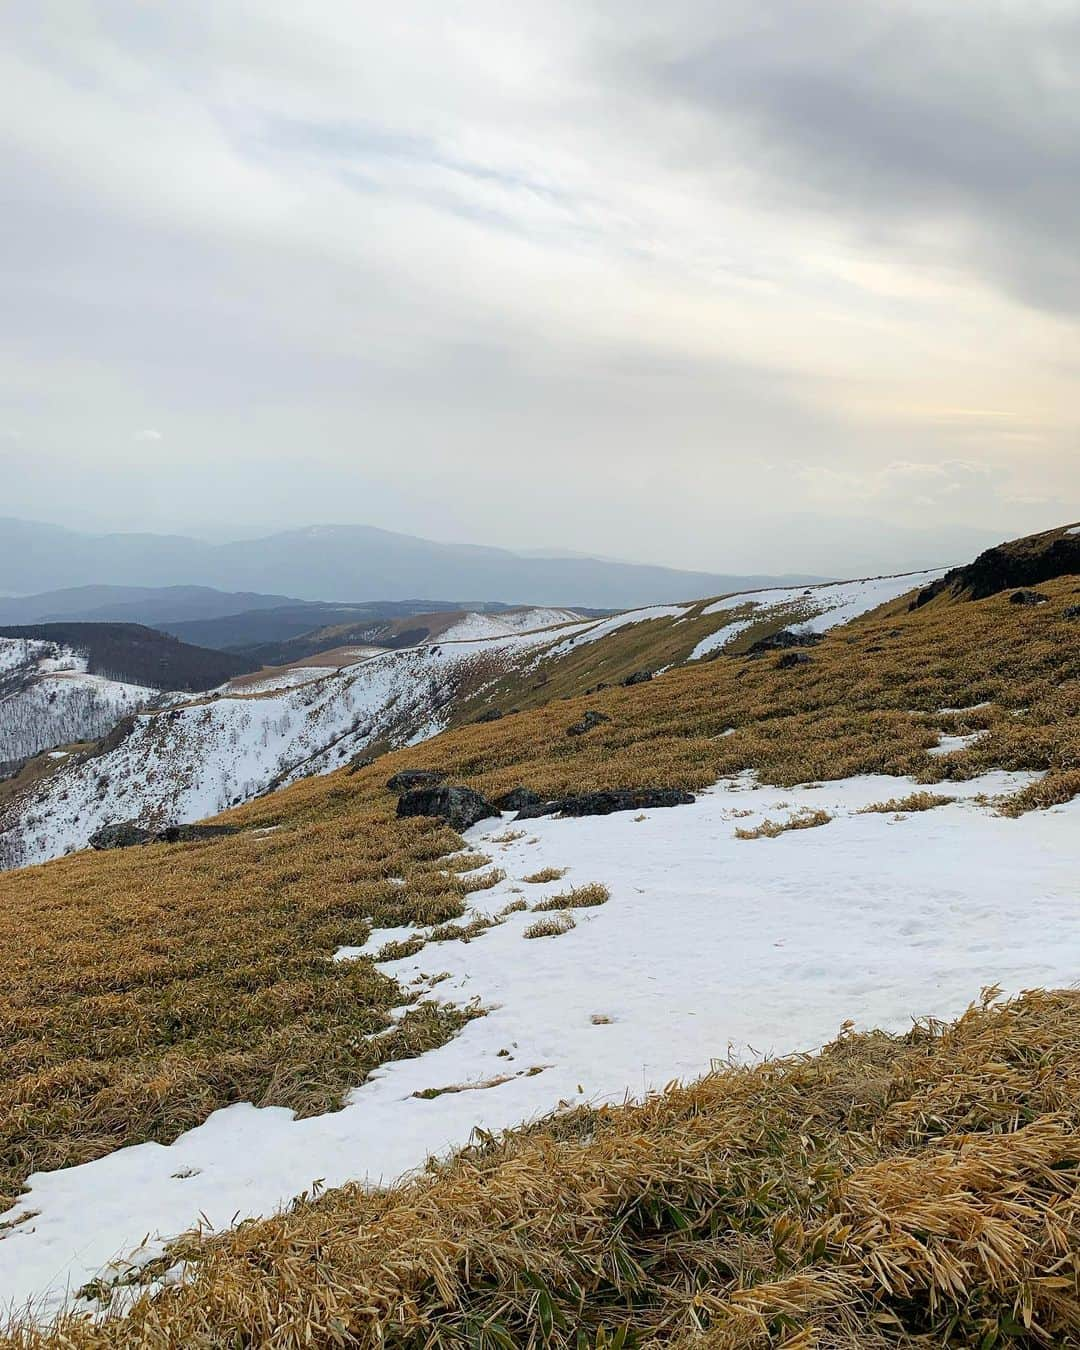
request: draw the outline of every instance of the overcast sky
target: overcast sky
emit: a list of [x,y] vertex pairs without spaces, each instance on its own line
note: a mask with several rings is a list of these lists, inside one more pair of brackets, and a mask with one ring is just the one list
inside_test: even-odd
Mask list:
[[919,526],[957,539],[1004,537],[1080,516],[1080,3],[1031,0],[429,0],[183,0],[6,0],[0,15],[3,176],[0,180],[0,513],[102,528],[244,531],[317,522],[363,522],[448,539],[530,548],[552,546],[717,570],[844,569],[857,539]]

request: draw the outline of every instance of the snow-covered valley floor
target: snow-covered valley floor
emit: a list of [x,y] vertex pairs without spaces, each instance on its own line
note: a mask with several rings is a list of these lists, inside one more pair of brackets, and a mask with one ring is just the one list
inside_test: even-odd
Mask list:
[[[498,1131],[568,1104],[617,1100],[703,1073],[718,1059],[811,1050],[833,1037],[845,1019],[902,1031],[914,1016],[955,1017],[991,983],[1013,992],[1030,986],[1070,986],[1080,980],[1080,803],[1010,820],[973,798],[1015,791],[1035,776],[999,773],[934,789],[965,800],[924,812],[859,814],[860,808],[917,790],[908,781],[873,776],[786,790],[756,786],[749,778],[721,782],[688,807],[587,819],[484,822],[467,841],[506,871],[505,881],[472,897],[472,913],[494,915],[516,900],[534,903],[573,886],[602,881],[611,891],[606,905],[573,911],[577,927],[559,937],[523,939],[533,914],[517,912],[474,940],[431,943],[416,955],[383,966],[406,986],[456,1004],[477,1000],[488,1012],[441,1049],[384,1067],[336,1113],[299,1121],[280,1108],[228,1107],[169,1146],[141,1144],[84,1166],[35,1176],[19,1207],[0,1219],[30,1218],[0,1232],[0,1304],[48,1308],[151,1235],[143,1255],[158,1254],[160,1241],[204,1219],[217,1228],[243,1216],[270,1212],[318,1180],[331,1187],[351,1179],[387,1182],[466,1141],[475,1127]],[[734,832],[806,808],[832,814],[829,824],[751,841]],[[546,867],[568,869],[559,881],[529,885],[522,878]],[[414,930],[373,933],[367,951]]]

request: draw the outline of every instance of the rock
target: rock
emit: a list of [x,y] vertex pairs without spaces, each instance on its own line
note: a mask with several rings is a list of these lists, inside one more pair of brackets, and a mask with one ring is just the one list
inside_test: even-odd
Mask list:
[[788,669],[811,663],[811,657],[806,653],[802,651],[790,651],[783,654],[776,663],[776,669]]
[[500,709],[492,707],[486,710],[478,716],[475,720],[478,724],[490,723],[501,719],[504,715]]
[[1080,619],[1080,605],[1072,605],[1065,608],[1062,617],[1069,620],[1073,620]]
[[1048,603],[1048,597],[1034,590],[1020,589],[1010,595],[1010,603],[1015,605],[1032,606]]
[[623,687],[631,687],[649,682],[654,678],[654,671],[644,669],[635,672],[625,678],[622,682]]
[[693,804],[696,798],[690,792],[678,789],[656,788],[640,788],[625,790],[605,790],[565,797],[558,804],[562,815],[574,817],[605,815],[621,811],[671,807]]
[[590,710],[583,715],[580,721],[567,728],[567,734],[573,736],[583,735],[600,724],[611,721],[609,716],[598,711]]
[[239,827],[228,824],[172,824],[154,833],[154,841],[165,843],[190,842],[232,835],[239,833]]
[[400,817],[431,816],[446,819],[455,830],[463,831],[482,820],[499,814],[494,807],[479,793],[467,787],[440,785],[415,788],[405,792],[399,799],[396,814]]
[[360,755],[356,755],[351,758],[348,763],[345,770],[348,775],[352,775],[362,769],[370,766],[375,762],[375,758],[370,756]]
[[783,651],[814,646],[823,640],[823,634],[807,631],[800,632],[788,629],[781,629],[760,639],[749,647],[746,654],[750,656],[757,656],[774,651]]
[[386,786],[390,791],[400,795],[418,788],[431,787],[444,781],[447,776],[444,772],[436,770],[407,769],[397,772],[387,780]]
[[124,848],[147,844],[154,840],[154,832],[142,826],[135,821],[124,821],[103,826],[92,834],[88,841],[91,848],[99,851]]
[[535,819],[554,814],[559,811],[562,803],[558,800],[551,800],[545,801],[538,798],[535,802],[527,804],[518,809],[515,821],[522,821]]
[[500,812],[520,811],[524,808],[541,804],[543,800],[535,791],[520,785],[494,799],[493,804]]

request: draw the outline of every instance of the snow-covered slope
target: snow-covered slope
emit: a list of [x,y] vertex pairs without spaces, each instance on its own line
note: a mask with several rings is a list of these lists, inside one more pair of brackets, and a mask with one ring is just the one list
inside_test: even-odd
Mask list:
[[[755,624],[797,622],[826,627],[849,620],[926,582],[935,573],[830,585],[805,590],[752,592],[705,605],[652,606],[603,619],[574,622],[574,611],[531,609],[496,616],[471,615],[427,645],[370,656],[337,670],[303,674],[301,683],[261,684],[264,694],[239,687],[135,719],[129,735],[106,753],[70,761],[40,781],[0,819],[0,866],[40,862],[83,846],[100,825],[130,818],[153,824],[200,819],[308,774],[330,772],[374,744],[413,744],[447,727],[464,704],[509,678],[521,681],[543,662],[546,672],[586,650],[601,661],[632,628],[659,623],[667,636],[696,632],[705,620],[710,631],[691,651],[692,636],[681,650],[685,660],[701,655],[706,644],[722,647],[745,625],[748,609]],[[508,619],[526,631],[489,632],[488,625],[506,628]],[[538,620],[549,625],[531,631]]]
[[87,673],[87,658],[73,650],[53,642],[16,638],[0,638],[0,761],[19,761],[55,746],[83,740],[94,740],[106,734],[122,716],[155,700],[159,696],[156,690]]

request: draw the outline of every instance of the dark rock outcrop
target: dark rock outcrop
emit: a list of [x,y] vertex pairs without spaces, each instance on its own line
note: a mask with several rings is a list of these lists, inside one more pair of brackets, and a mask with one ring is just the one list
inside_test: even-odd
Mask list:
[[1063,610],[1062,617],[1068,620],[1075,620],[1080,619],[1080,605],[1070,605]]
[[406,769],[396,773],[387,780],[386,786],[390,791],[399,795],[420,788],[432,787],[444,781],[447,776],[444,772],[437,770],[413,769]]
[[588,710],[579,721],[567,728],[567,735],[578,736],[585,734],[599,725],[611,720],[608,715],[594,710]]
[[1011,604],[1025,606],[1035,606],[1047,603],[1049,598],[1037,591],[1028,589],[1020,589],[1011,594],[1009,598]]
[[579,817],[610,814],[621,811],[663,808],[693,804],[696,798],[689,792],[678,789],[647,787],[631,789],[612,789],[568,795],[552,800],[544,801],[537,797],[518,811],[516,820],[526,820],[557,814],[569,817]]
[[621,790],[605,790],[564,797],[559,804],[560,814],[572,817],[604,815],[622,811],[672,807],[693,804],[695,799],[692,793],[678,789],[654,788],[641,788]]
[[90,847],[99,851],[124,848],[147,844],[154,841],[154,832],[134,821],[126,821],[105,825],[93,833],[88,840]]
[[811,658],[805,651],[788,651],[781,656],[776,663],[776,668],[781,670],[793,668],[811,663]]
[[478,716],[475,720],[478,724],[490,723],[502,719],[504,714],[500,709],[492,707],[486,710]]
[[88,842],[91,848],[100,851],[125,848],[153,843],[176,843],[197,841],[238,834],[239,826],[227,824],[172,824],[156,830],[144,826],[135,821],[125,821],[110,824],[102,827],[89,837]]
[[635,672],[628,676],[621,682],[624,687],[631,687],[652,681],[655,673],[651,670],[644,669]]
[[916,610],[947,590],[957,596],[977,600],[1014,588],[1027,588],[1061,576],[1080,574],[1080,534],[1058,529],[992,547],[980,554],[972,563],[953,569],[921,591],[909,607]]
[[398,817],[432,816],[447,820],[454,829],[462,832],[483,819],[497,816],[498,812],[481,794],[470,788],[458,786],[437,785],[429,787],[421,787],[405,792],[398,801],[397,812]]

